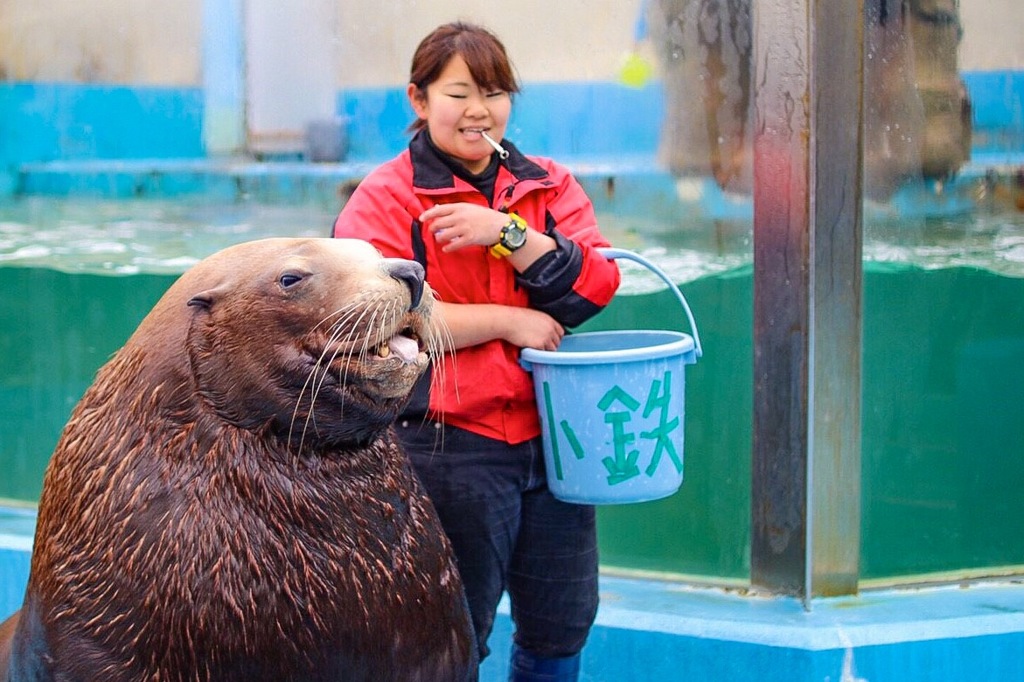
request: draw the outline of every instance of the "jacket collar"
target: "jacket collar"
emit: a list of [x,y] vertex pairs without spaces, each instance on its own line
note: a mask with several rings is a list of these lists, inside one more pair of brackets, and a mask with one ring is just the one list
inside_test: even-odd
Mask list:
[[[426,130],[419,130],[409,143],[409,148],[413,170],[413,185],[418,188],[430,190],[451,188],[455,186],[455,177],[451,170],[439,156],[439,153],[430,142]],[[502,140],[501,144],[509,153],[509,157],[502,162],[517,181],[526,180],[537,180],[545,178],[548,174],[546,170],[526,157],[509,140]]]

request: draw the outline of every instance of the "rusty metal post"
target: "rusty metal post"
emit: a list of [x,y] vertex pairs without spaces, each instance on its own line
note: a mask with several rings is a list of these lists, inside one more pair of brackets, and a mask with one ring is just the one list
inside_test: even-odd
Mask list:
[[754,586],[803,599],[808,608],[812,597],[856,593],[859,567],[860,521],[861,194],[862,176],[860,156],[863,60],[863,2],[775,0],[755,5],[754,27],[755,91],[754,186],[754,399],[751,576]]

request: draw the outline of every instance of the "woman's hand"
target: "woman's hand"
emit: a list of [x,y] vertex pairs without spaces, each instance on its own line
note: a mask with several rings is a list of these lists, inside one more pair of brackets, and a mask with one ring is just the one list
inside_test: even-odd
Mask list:
[[[489,247],[499,242],[502,228],[508,223],[509,217],[507,213],[472,203],[461,202],[435,205],[421,214],[419,219],[440,245],[445,253],[471,246]],[[556,240],[528,225],[526,243],[506,258],[517,272],[523,272],[541,256],[557,248]]]
[[529,308],[509,307],[506,312],[508,323],[505,336],[505,340],[520,348],[532,348],[540,350],[552,351],[556,350],[565,333],[564,327],[549,315],[543,312]]
[[442,245],[442,251],[449,252],[474,245],[488,247],[498,242],[502,228],[509,220],[508,215],[497,210],[471,203],[460,202],[436,205],[425,211],[419,216],[420,222],[424,224],[438,243]]
[[548,314],[529,308],[491,304],[456,304],[437,301],[434,310],[439,312],[443,323],[449,332],[453,348],[458,349],[498,339],[502,339],[520,348],[525,347],[551,351],[556,350],[565,332],[564,327]]

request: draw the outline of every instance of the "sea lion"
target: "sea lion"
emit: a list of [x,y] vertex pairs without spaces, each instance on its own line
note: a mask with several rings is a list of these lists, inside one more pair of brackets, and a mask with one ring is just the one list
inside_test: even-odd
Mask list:
[[28,586],[22,609],[0,629],[0,680],[395,680],[403,682],[476,679],[476,642],[458,573],[437,515],[392,435],[391,424],[443,338],[431,316],[433,297],[418,263],[384,258],[365,241],[329,239],[271,239],[235,245],[198,263],[174,283],[126,343],[99,372],[68,420],[45,475]]

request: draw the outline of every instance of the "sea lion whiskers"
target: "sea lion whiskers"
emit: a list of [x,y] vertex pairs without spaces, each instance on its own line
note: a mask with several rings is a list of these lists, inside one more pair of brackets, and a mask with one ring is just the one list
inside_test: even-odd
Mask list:
[[[328,347],[334,346],[334,350],[326,364],[325,371],[321,375],[321,382],[315,387],[315,393],[319,392],[323,380],[327,374],[327,369],[339,356],[343,347],[356,347],[353,341],[358,334],[365,317],[369,313],[369,319],[364,326],[368,329],[373,329],[382,325],[377,316],[384,317],[378,308],[368,308],[361,311],[358,317],[349,324],[350,315],[338,320],[332,326],[332,332],[328,342]],[[363,337],[359,352],[351,352],[348,354],[361,362],[366,360],[366,352],[369,345],[369,334]],[[339,377],[342,387],[347,386],[350,365],[346,364],[344,371]],[[311,397],[315,399],[315,395]]]
[[[443,319],[432,317],[429,322],[429,337],[427,341],[427,352],[432,360],[439,360],[449,353],[453,360],[451,370],[457,374],[457,365],[454,361],[455,342],[449,327]],[[439,387],[443,391],[446,385],[447,378],[446,371],[446,363],[439,362],[434,365],[437,376],[436,381]],[[441,300],[437,293],[432,291],[433,298],[437,301]],[[456,381],[456,399],[458,399],[458,390]]]
[[[352,305],[326,316],[323,320],[332,319],[329,336],[325,343],[321,353],[311,370],[294,408],[289,433],[289,441],[291,440],[302,397],[308,395],[310,404],[300,437],[299,450],[303,448],[310,425],[316,430],[314,406],[324,383],[330,375],[330,366],[341,356],[352,358],[358,363],[365,364],[372,352],[379,357],[386,358],[390,353],[388,342],[402,329],[399,323],[404,315],[404,302],[390,299],[374,301],[372,305],[365,307]],[[337,378],[342,389],[349,385],[349,373],[352,363],[347,362]],[[379,335],[363,334],[363,330],[382,330]],[[341,397],[342,411],[346,397],[343,390]]]
[[[341,314],[343,318],[331,324],[328,339],[310,370],[302,387],[297,396],[289,426],[288,443],[292,442],[295,424],[304,398],[309,390],[309,406],[303,425],[297,450],[300,454],[304,446],[308,430],[311,425],[316,431],[315,412],[316,399],[330,371],[330,366],[341,353],[341,347],[336,343],[341,337],[342,327],[355,313],[360,318],[367,312],[353,303],[339,311],[335,311],[324,318],[313,327],[314,331],[329,318]],[[342,386],[348,378],[340,378]],[[340,406],[344,407],[344,394]]]
[[[366,309],[355,319],[354,323],[345,330],[341,326],[346,320],[341,320],[332,326],[331,345],[345,337],[341,344],[336,346],[324,369],[320,381],[315,387],[313,393],[310,397],[311,405],[314,404],[324,381],[328,374],[329,368],[341,353],[341,346],[355,346],[352,342],[358,332],[360,325],[367,313],[371,314],[366,326],[371,329],[376,327],[379,310],[375,309]],[[369,336],[363,338],[362,345],[357,353],[352,351],[349,355],[360,362],[365,362]],[[347,363],[339,376],[340,387],[344,388],[348,386],[348,374],[352,363]],[[345,397],[343,393],[342,400],[342,410],[344,407]]]
[[[340,326],[345,324],[354,313],[365,314],[364,310],[358,301],[348,304],[324,316],[310,329],[311,333],[315,332],[323,325],[333,318],[341,316],[339,320],[332,322],[326,343],[322,347],[320,355],[316,360],[309,372],[303,385],[297,396],[289,426],[288,441],[290,443],[294,434],[294,427],[303,398],[310,389],[310,409],[305,419],[298,449],[300,453],[305,440],[306,431],[314,417],[313,409],[316,396],[329,371],[329,365],[338,357],[339,350],[336,345],[334,350],[329,351],[339,337]],[[314,381],[317,376],[317,372],[322,366],[323,370],[318,381]],[[330,351],[332,357],[323,362]]]
[[[440,360],[448,353],[452,359],[451,370],[457,377],[458,367],[454,357],[455,343],[449,327],[444,320],[435,317],[430,320],[430,332],[428,342],[428,353],[433,360]],[[435,370],[432,380],[442,393],[446,390],[448,375],[448,363],[442,362],[435,362],[433,366]],[[436,448],[437,447],[443,448],[444,436],[444,423],[441,419],[438,424]],[[435,301],[441,300],[437,293],[432,291],[431,293]],[[455,384],[456,400],[458,400],[458,381]]]

